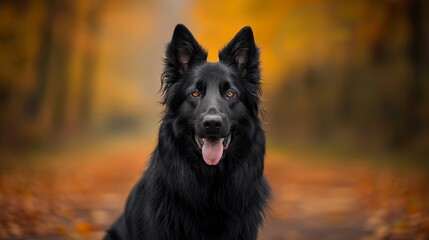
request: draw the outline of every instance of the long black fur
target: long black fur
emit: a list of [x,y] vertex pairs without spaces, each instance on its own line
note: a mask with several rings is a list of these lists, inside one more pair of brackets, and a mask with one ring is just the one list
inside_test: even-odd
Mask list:
[[[158,143],[153,153],[147,170],[132,191],[127,201],[125,211],[108,231],[104,239],[142,239],[146,240],[163,239],[167,240],[180,239],[238,239],[249,240],[257,238],[258,231],[262,224],[270,193],[270,189],[263,174],[265,149],[265,136],[259,119],[261,87],[260,82],[259,51],[254,42],[253,34],[250,27],[243,28],[225,48],[219,52],[220,63],[210,63],[206,61],[207,53],[197,42],[185,26],[178,24],[175,29],[172,40],[166,50],[165,68],[162,77],[162,87],[165,109],[159,132]],[[212,106],[205,101],[217,102],[220,112],[224,113],[230,123],[231,143],[218,165],[212,166],[206,164],[194,139],[197,118]],[[224,90],[230,87],[236,89],[237,95],[234,99],[224,99]],[[190,97],[189,90],[194,88],[200,90],[202,95],[200,99]],[[212,99],[203,94],[209,89],[219,89],[218,94]]]

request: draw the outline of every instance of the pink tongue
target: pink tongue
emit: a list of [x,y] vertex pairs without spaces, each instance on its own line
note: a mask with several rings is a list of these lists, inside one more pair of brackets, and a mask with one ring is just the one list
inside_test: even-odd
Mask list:
[[214,165],[218,164],[222,156],[223,152],[223,143],[222,145],[223,138],[221,138],[214,140],[209,140],[205,138],[203,138],[203,142],[202,151],[203,158],[207,165]]

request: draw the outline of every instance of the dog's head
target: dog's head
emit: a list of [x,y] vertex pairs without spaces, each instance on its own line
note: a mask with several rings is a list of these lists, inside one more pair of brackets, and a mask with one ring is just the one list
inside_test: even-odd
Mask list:
[[206,164],[213,165],[218,164],[227,148],[236,141],[235,133],[241,123],[258,118],[259,106],[259,98],[261,91],[260,84],[259,51],[255,44],[251,27],[243,27],[236,35],[219,53],[219,62],[212,63],[207,61],[207,53],[195,39],[190,31],[183,25],[179,24],[175,28],[172,39],[168,46],[166,51],[165,68],[162,77],[162,88],[164,95],[164,103],[166,107],[166,114],[174,117],[173,128],[176,136],[183,135],[189,136],[193,139],[195,147],[199,149]]

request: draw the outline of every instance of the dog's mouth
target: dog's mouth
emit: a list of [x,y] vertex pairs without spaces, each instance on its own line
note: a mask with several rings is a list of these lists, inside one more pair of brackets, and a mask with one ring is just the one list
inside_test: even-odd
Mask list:
[[212,137],[201,138],[196,135],[195,136],[195,141],[200,149],[204,160],[207,165],[217,165],[220,161],[222,157],[225,150],[227,150],[231,142],[231,134],[229,134],[226,138],[222,138]]

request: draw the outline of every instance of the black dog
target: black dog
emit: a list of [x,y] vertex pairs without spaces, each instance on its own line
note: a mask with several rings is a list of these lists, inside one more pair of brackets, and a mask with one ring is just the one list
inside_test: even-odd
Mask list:
[[177,25],[174,31],[173,38],[166,51],[165,68],[162,78],[162,89],[165,97],[163,102],[166,108],[159,132],[158,144],[153,153],[147,171],[134,188],[129,196],[124,213],[108,231],[105,239],[163,239],[167,240],[180,239],[236,239],[249,240],[257,238],[258,230],[263,220],[270,189],[263,175],[265,148],[265,137],[258,117],[261,91],[260,83],[259,52],[250,27],[244,27],[219,54],[220,62],[212,63],[206,61],[207,53],[197,42],[189,30],[183,25]]

